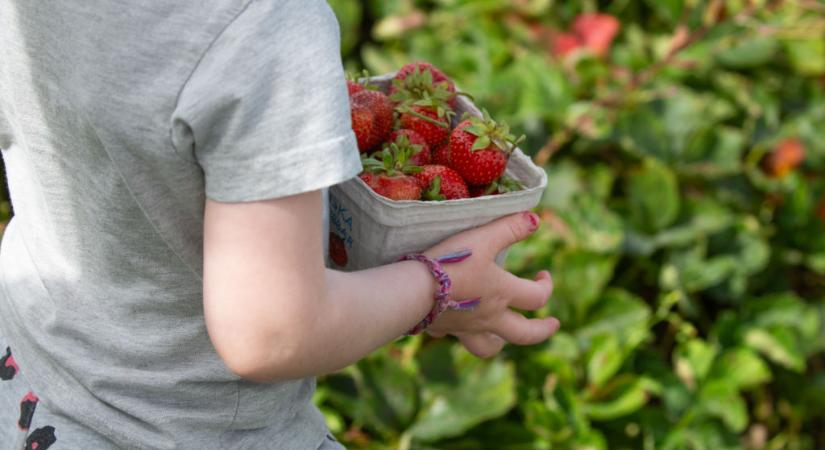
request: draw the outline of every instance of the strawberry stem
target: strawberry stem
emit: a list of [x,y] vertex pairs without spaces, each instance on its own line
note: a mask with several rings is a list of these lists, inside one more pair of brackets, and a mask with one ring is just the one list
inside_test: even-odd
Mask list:
[[444,122],[437,121],[425,115],[419,113],[409,108],[405,108],[405,111],[403,111],[403,114],[408,114],[437,126],[444,128],[449,128],[449,124]]

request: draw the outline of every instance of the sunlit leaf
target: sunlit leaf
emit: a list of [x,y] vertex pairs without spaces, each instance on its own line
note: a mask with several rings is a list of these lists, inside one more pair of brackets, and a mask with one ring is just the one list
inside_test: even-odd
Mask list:
[[[515,370],[513,364],[496,359],[484,361],[457,347],[451,349],[455,377],[455,382],[443,382],[434,380],[425,386],[422,392],[423,402],[421,411],[409,431],[415,438],[425,441],[432,441],[448,437],[460,435],[483,421],[498,417],[510,410],[516,402],[515,391]],[[443,351],[423,349],[421,354],[425,354],[429,351]]]

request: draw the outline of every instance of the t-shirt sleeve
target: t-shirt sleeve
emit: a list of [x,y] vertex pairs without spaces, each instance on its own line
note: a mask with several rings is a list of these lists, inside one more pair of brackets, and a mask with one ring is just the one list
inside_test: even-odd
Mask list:
[[286,196],[328,187],[354,177],[361,169],[359,154],[350,122],[349,103],[340,54],[338,22],[324,0],[294,0],[274,1],[254,0],[220,34],[205,53],[181,91],[172,120],[172,139],[176,152],[195,161],[203,168],[206,196],[216,201],[231,202],[252,201]]

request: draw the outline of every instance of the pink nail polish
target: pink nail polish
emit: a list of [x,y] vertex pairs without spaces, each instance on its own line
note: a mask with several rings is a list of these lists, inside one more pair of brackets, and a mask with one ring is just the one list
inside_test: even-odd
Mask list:
[[538,215],[534,213],[530,212],[524,212],[525,216],[530,223],[530,230],[532,231],[538,228],[540,219]]

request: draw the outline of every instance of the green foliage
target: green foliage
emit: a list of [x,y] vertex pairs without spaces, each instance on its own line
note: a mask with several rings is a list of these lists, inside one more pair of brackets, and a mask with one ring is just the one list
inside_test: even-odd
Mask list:
[[[528,347],[508,346],[498,358],[477,360],[449,339],[407,338],[390,345],[356,365],[321,380],[318,400],[335,432],[351,449],[825,449],[825,219],[816,216],[825,188],[825,7],[814,1],[627,0],[611,2],[420,0],[332,1],[342,23],[346,66],[385,74],[412,60],[428,60],[441,68],[495,116],[529,137],[524,147],[547,171],[550,183],[539,207],[544,224],[534,236],[511,249],[507,268],[525,277],[550,267],[557,286],[553,297],[539,316],[554,315],[562,319],[562,330],[547,343]],[[564,56],[553,53],[552,35],[569,27],[579,13],[598,11],[618,17],[622,28],[605,56],[583,50]],[[784,176],[769,176],[762,162],[780,140],[797,137],[805,147],[804,161]]]

